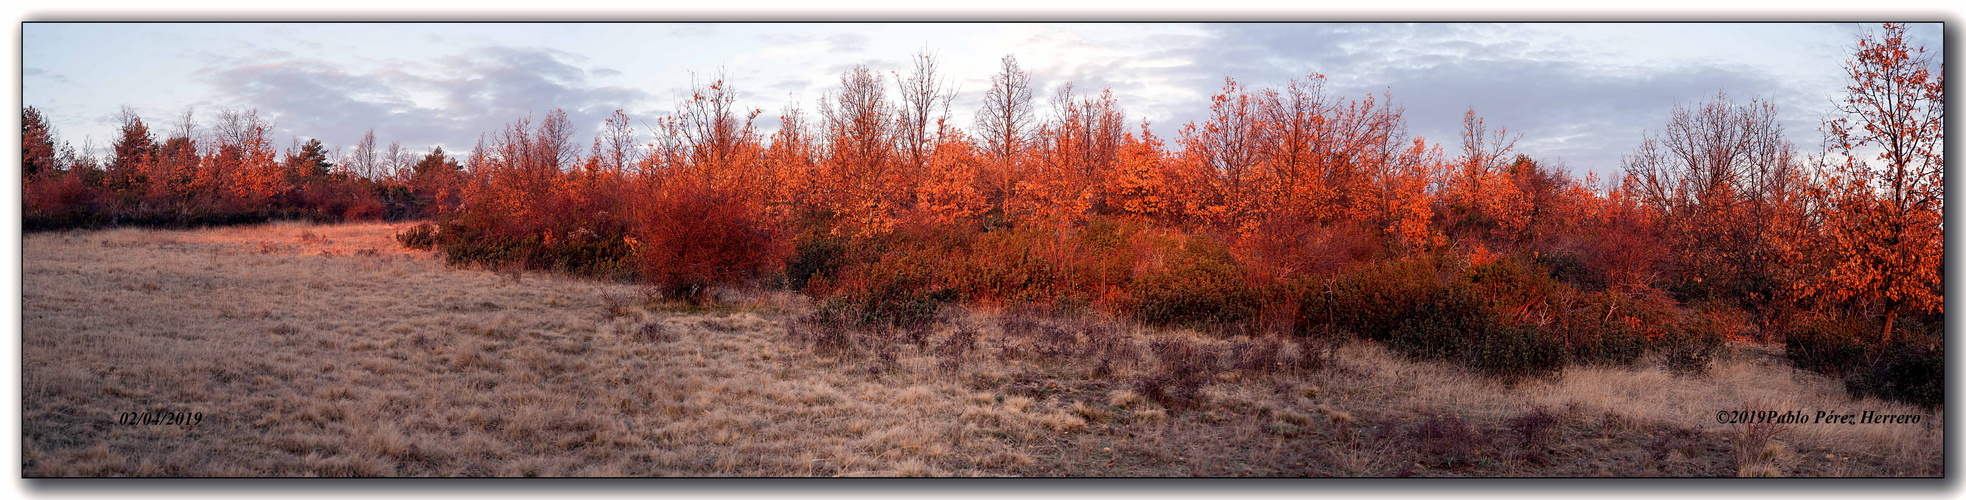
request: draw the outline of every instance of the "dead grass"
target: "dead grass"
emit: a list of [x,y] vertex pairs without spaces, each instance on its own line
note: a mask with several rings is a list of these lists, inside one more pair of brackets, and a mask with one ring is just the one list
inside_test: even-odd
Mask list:
[[[1139,476],[1392,476],[1417,475],[1594,476],[1934,476],[1942,473],[1942,411],[1918,425],[1744,427],[1714,423],[1713,411],[1728,409],[1924,412],[1872,400],[1851,401],[1834,381],[1790,369],[1761,348],[1747,347],[1698,377],[1675,376],[1656,359],[1632,368],[1571,368],[1556,378],[1507,386],[1443,364],[1410,362],[1368,343],[1331,345],[1148,329],[1102,317],[1051,317],[1020,310],[958,310],[920,338],[867,348],[879,333],[826,330],[799,320],[813,308],[804,298],[781,292],[728,293],[729,303],[708,308],[649,303],[637,287],[547,275],[448,268],[431,252],[403,250],[391,238],[408,224],[284,224],[191,231],[116,230],[24,236],[23,461],[26,476],[949,476],[994,475]],[[119,414],[150,410],[197,411],[205,416],[197,427],[116,425]]]

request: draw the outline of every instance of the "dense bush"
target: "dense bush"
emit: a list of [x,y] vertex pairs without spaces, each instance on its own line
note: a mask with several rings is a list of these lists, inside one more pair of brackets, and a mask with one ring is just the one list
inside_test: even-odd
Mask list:
[[1740,330],[1738,311],[1721,309],[1708,305],[1683,314],[1676,325],[1665,330],[1656,340],[1665,354],[1668,367],[1678,373],[1703,373],[1730,337]]
[[1553,279],[1585,291],[1595,291],[1604,289],[1607,283],[1603,272],[1591,266],[1575,253],[1546,253],[1535,256],[1535,264],[1548,269],[1550,275]]
[[852,268],[850,277],[845,277],[832,290],[832,295],[822,303],[822,309],[839,311],[842,316],[859,325],[879,325],[899,327],[917,327],[933,322],[942,305],[954,299],[954,294],[946,289],[931,289],[929,278],[918,272],[919,268],[905,257]]
[[1386,344],[1395,351],[1418,358],[1456,361],[1489,375],[1509,380],[1549,373],[1561,369],[1567,361],[1563,344],[1536,325],[1510,324],[1497,317],[1480,296],[1464,287],[1438,290],[1417,305],[1401,325],[1389,334]]
[[1674,303],[1655,294],[1581,290],[1552,276],[1547,268],[1524,256],[1506,256],[1457,270],[1454,261],[1425,255],[1407,259],[1381,261],[1361,265],[1336,275],[1296,281],[1290,293],[1299,300],[1296,331],[1303,336],[1327,325],[1365,338],[1383,341],[1393,351],[1418,358],[1454,361],[1493,376],[1510,380],[1551,373],[1571,364],[1629,364],[1649,352],[1660,352],[1681,371],[1698,371],[1717,352],[1733,317],[1717,313],[1684,314]]
[[1786,357],[1798,368],[1816,371],[1832,375],[1841,375],[1849,373],[1863,362],[1870,350],[1858,337],[1864,333],[1865,326],[1861,322],[1824,318],[1814,318],[1797,323],[1786,335],[1784,340]]
[[437,231],[435,225],[428,223],[422,223],[395,235],[398,242],[406,248],[422,250],[432,249],[437,240]]
[[1383,339],[1392,350],[1415,357],[1427,359],[1457,359],[1479,344],[1495,326],[1496,321],[1485,309],[1479,297],[1465,289],[1440,289],[1431,292],[1417,301],[1403,314],[1404,318],[1397,327],[1384,334]]
[[1355,335],[1375,339],[1384,339],[1421,305],[1421,301],[1445,289],[1449,284],[1440,271],[1435,259],[1425,256],[1415,258],[1379,261],[1361,266],[1349,272],[1332,277],[1302,281],[1294,290],[1299,294],[1298,328],[1301,332],[1319,324],[1328,324]]
[[1867,339],[1873,332],[1871,324],[1846,318],[1814,318],[1799,322],[1785,336],[1786,355],[1796,367],[1841,377],[1851,395],[1875,397],[1931,407],[1943,405],[1945,364],[1942,333],[1915,321],[1903,322],[1902,335],[1887,345],[1878,345],[1874,338]]
[[787,252],[772,223],[739,193],[688,183],[676,183],[657,192],[640,211],[633,231],[640,240],[634,253],[641,277],[667,293],[694,303],[702,302],[712,286],[741,282],[776,271],[775,266],[783,263]]
[[1583,364],[1621,365],[1630,363],[1643,355],[1649,343],[1641,328],[1643,324],[1642,316],[1658,316],[1664,314],[1646,314],[1645,304],[1618,293],[1589,292],[1578,294],[1568,306],[1559,312],[1549,328],[1562,339],[1572,362]]
[[791,255],[784,265],[787,286],[794,290],[806,290],[815,277],[822,278],[835,275],[842,264],[846,246],[842,239],[826,234],[821,231],[812,231],[797,239]]
[[1845,378],[1845,386],[1854,396],[1867,396],[1904,402],[1928,407],[1937,407],[1944,403],[1945,366],[1944,351],[1941,343],[1925,342],[1901,342],[1878,350],[1870,356],[1868,366]]
[[459,217],[438,224],[437,242],[448,263],[496,268],[516,267],[560,271],[578,275],[617,280],[631,279],[637,274],[636,261],[627,237],[619,230],[599,233],[581,228],[563,232],[546,229],[528,230],[503,221],[488,221],[472,217]]
[[970,235],[948,229],[938,230],[929,247],[950,259],[944,276],[947,286],[972,300],[1008,303],[1042,303],[1075,307],[1097,303],[1118,310],[1132,284],[1135,259],[1134,240],[1140,236],[1134,227],[1095,221],[1076,233],[1025,227],[1008,227]]
[[1254,319],[1264,298],[1261,291],[1250,285],[1242,266],[1220,243],[1206,237],[1194,237],[1180,245],[1177,253],[1165,257],[1166,265],[1139,278],[1133,286],[1134,312],[1142,322],[1159,325],[1175,324],[1238,323]]

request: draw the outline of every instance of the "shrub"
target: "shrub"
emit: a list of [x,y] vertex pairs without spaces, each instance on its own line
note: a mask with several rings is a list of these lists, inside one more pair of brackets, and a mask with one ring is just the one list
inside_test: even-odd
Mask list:
[[436,243],[437,239],[437,230],[435,225],[426,222],[415,226],[395,235],[396,240],[405,248],[420,250],[431,250]]
[[634,252],[625,235],[618,230],[612,230],[603,235],[584,228],[565,231],[516,227],[510,221],[490,221],[472,218],[460,218],[441,223],[436,230],[436,246],[440,248],[449,263],[478,265],[493,268],[547,269],[607,279],[629,279],[636,275]]
[[822,306],[813,312],[787,324],[787,332],[795,339],[809,344],[817,351],[829,354],[843,354],[853,347],[853,331],[841,308]]
[[1299,318],[1296,322],[1299,335],[1307,334],[1313,325],[1326,324],[1368,338],[1384,340],[1418,308],[1422,300],[1446,287],[1433,257],[1416,258],[1375,262],[1330,279],[1312,279],[1296,287],[1299,298]]
[[1550,276],[1558,282],[1565,283],[1586,291],[1595,291],[1604,289],[1607,283],[1604,273],[1591,267],[1576,253],[1544,253],[1536,255],[1534,263],[1539,266],[1548,269]]
[[1509,420],[1506,427],[1516,435],[1520,445],[1524,448],[1541,448],[1550,428],[1558,422],[1557,416],[1549,411],[1546,407],[1538,405],[1520,415]]
[[1245,235],[1237,241],[1237,254],[1244,257],[1250,268],[1261,274],[1287,279],[1295,274],[1323,275],[1333,273],[1352,263],[1366,260],[1384,245],[1377,237],[1379,232],[1353,223],[1319,224],[1313,222],[1314,216],[1291,211],[1266,218],[1252,234]]
[[1845,379],[1846,388],[1855,396],[1868,396],[1914,404],[1930,408],[1938,407],[1944,403],[1944,379],[1945,367],[1944,350],[1940,345],[1924,342],[1900,342],[1880,350],[1872,356],[1867,369],[1857,371]]
[[1407,438],[1415,442],[1417,450],[1432,468],[1457,469],[1473,465],[1480,448],[1486,445],[1486,440],[1456,414],[1443,415],[1432,415],[1408,431]]
[[475,265],[497,269],[546,269],[605,279],[626,280],[636,277],[638,264],[629,236],[629,222],[613,212],[593,209],[564,199],[552,198],[539,201],[545,216],[503,213],[496,198],[473,198],[464,208],[440,216],[436,230],[436,245],[452,265]]
[[845,244],[838,238],[823,234],[812,234],[798,240],[790,258],[785,262],[785,270],[788,286],[794,290],[805,290],[816,277],[822,280],[835,275],[842,262],[845,248]]
[[1472,347],[1466,356],[1469,365],[1489,375],[1513,381],[1521,378],[1554,372],[1561,369],[1567,361],[1561,344],[1550,338],[1542,329],[1532,325],[1505,325],[1490,327]]
[[1260,292],[1249,284],[1241,266],[1220,243],[1210,238],[1197,236],[1183,243],[1176,254],[1167,257],[1168,263],[1164,268],[1149,273],[1136,281],[1133,288],[1134,312],[1141,321],[1157,325],[1180,324],[1220,324],[1245,322],[1255,318],[1263,298]]
[[1463,288],[1438,291],[1422,302],[1388,338],[1388,346],[1396,352],[1419,358],[1456,361],[1488,375],[1511,381],[1562,369],[1566,361],[1564,346],[1538,326],[1507,324],[1496,318],[1475,292]]
[[1869,351],[1859,338],[1865,327],[1859,322],[1845,321],[1823,318],[1813,318],[1798,323],[1786,334],[1784,340],[1786,357],[1798,368],[1834,375],[1844,375],[1862,364]]
[[1404,320],[1384,337],[1389,348],[1396,352],[1423,359],[1456,360],[1493,328],[1492,320],[1470,290],[1441,290],[1429,293],[1404,314]]
[[1512,312],[1526,310],[1558,295],[1560,286],[1545,270],[1514,255],[1475,266],[1470,271],[1469,282],[1497,312]]
[[1886,399],[1935,408],[1944,402],[1944,360],[1943,333],[1931,331],[1916,321],[1902,321],[1901,336],[1889,345],[1878,346],[1863,339],[1872,332],[1872,325],[1857,320],[1833,318],[1815,318],[1798,323],[1785,337],[1787,356],[1795,366],[1843,378],[1846,388],[1853,396]]
[[1132,247],[1135,227],[1095,218],[1092,225],[1072,235],[1035,227],[1002,228],[978,234],[950,234],[946,231],[935,231],[918,237],[917,247],[945,256],[945,285],[970,299],[1014,303],[1047,303],[1068,309],[1096,305],[1117,306],[1134,280],[1135,254]]
[[636,329],[634,334],[634,338],[639,341],[650,342],[670,342],[678,339],[678,335],[667,330],[660,321],[652,321],[643,324]]
[[634,252],[642,279],[656,286],[666,294],[697,304],[705,301],[712,286],[738,283],[772,271],[771,266],[783,263],[785,253],[774,229],[759,210],[735,192],[710,188],[690,182],[677,182],[656,191],[640,211],[636,233],[640,241]]
[[935,285],[939,265],[946,264],[933,256],[918,252],[888,252],[872,262],[851,263],[841,268],[837,281],[824,284],[820,292],[831,294],[824,306],[837,309],[843,317],[860,326],[881,325],[895,327],[910,327],[933,324],[943,303],[955,300],[958,296],[952,291]]
[[1556,335],[1562,338],[1572,363],[1622,365],[1631,363],[1643,355],[1648,346],[1646,336],[1639,328],[1643,321],[1640,317],[1664,315],[1657,311],[1647,311],[1644,303],[1614,292],[1591,292],[1576,295],[1568,307],[1558,311],[1551,327]]
[[1722,311],[1711,308],[1701,308],[1685,315],[1676,327],[1668,330],[1658,341],[1665,354],[1668,367],[1676,373],[1704,373],[1713,358],[1724,346],[1729,333],[1737,328],[1738,324],[1729,321],[1729,315]]
[[938,354],[948,357],[952,368],[959,367],[962,359],[972,351],[976,349],[980,335],[977,327],[967,322],[956,322],[953,332],[935,349]]
[[1151,341],[1150,346],[1158,362],[1157,369],[1140,377],[1135,383],[1136,390],[1164,407],[1173,408],[1188,408],[1200,404],[1200,390],[1215,370],[1220,354],[1210,346],[1179,337],[1164,337]]

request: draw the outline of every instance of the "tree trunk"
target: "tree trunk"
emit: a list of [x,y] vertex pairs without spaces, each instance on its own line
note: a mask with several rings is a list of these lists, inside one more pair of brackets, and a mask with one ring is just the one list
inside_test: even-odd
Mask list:
[[1892,300],[1887,300],[1884,313],[1884,321],[1880,335],[1879,343],[1879,347],[1882,348],[1889,345],[1892,336],[1895,320],[1899,313],[1899,305],[1898,301]]

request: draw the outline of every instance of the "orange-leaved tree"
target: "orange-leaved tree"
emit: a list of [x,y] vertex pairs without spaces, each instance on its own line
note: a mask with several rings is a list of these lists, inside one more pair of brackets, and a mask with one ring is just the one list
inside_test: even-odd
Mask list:
[[1943,122],[1943,63],[1936,67],[1924,48],[1907,45],[1904,25],[1885,24],[1881,38],[1865,32],[1845,68],[1851,81],[1837,110],[1844,116],[1825,122],[1826,152],[1820,159],[1823,179],[1811,191],[1821,208],[1820,268],[1815,280],[1805,285],[1807,294],[1832,303],[1881,307],[1880,342],[1889,342],[1896,318],[1905,311],[1943,311]]
[[896,121],[882,81],[867,67],[857,66],[843,73],[839,92],[822,100],[821,123],[826,150],[818,181],[819,195],[841,221],[834,231],[855,235],[883,234],[891,230],[900,195],[906,194],[894,188],[904,183],[895,160]]

